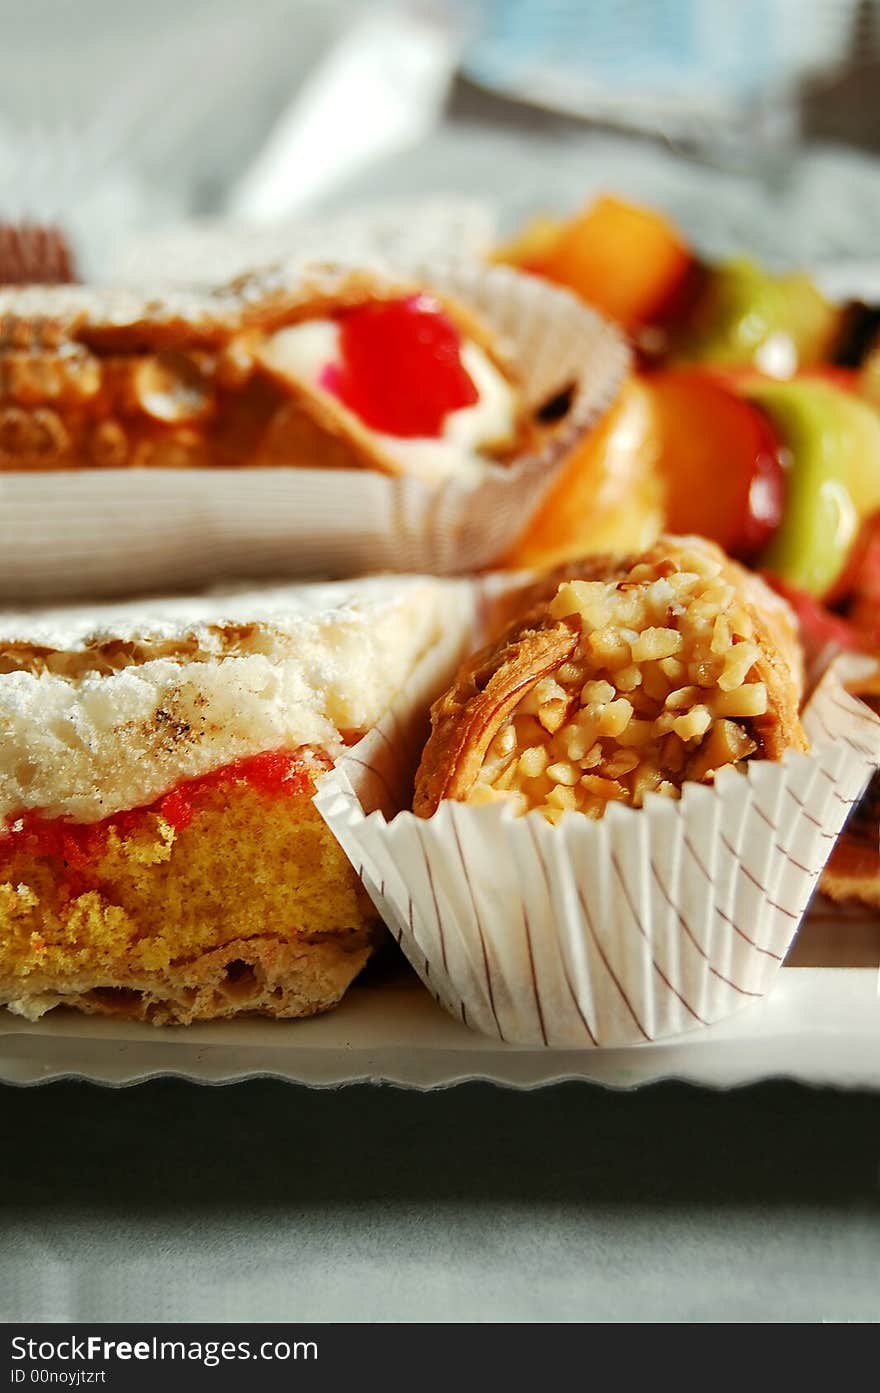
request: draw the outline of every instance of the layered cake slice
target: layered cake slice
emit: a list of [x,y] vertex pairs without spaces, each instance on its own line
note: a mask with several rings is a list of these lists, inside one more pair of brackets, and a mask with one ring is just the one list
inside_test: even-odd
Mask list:
[[317,779],[385,713],[441,630],[456,583],[379,578],[367,581],[238,591],[204,597],[0,615],[0,1002],[32,1019],[58,1004],[165,1024],[230,1016],[246,1010],[290,1018],[333,1007],[369,957],[382,927],[351,866],[311,803]]

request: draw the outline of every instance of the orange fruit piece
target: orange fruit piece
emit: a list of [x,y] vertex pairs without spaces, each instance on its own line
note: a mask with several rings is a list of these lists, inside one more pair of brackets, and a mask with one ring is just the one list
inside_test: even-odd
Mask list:
[[[557,238],[547,237],[547,251],[528,262],[531,269],[577,292],[585,301],[629,329],[650,322],[676,294],[693,262],[692,254],[672,224],[659,213],[604,195],[567,223]],[[539,238],[535,238],[535,249],[539,251]]]
[[539,274],[552,257],[565,231],[565,224],[557,219],[542,215],[531,219],[513,239],[496,249],[492,257],[494,261],[510,264]]
[[656,469],[665,487],[665,525],[673,533],[698,533],[718,542],[729,554],[745,559],[756,556],[775,533],[781,519],[785,496],[785,479],[780,440],[768,417],[752,402],[731,389],[716,375],[700,369],[672,369],[645,376],[644,384],[651,397],[656,444]]
[[663,483],[655,471],[656,433],[653,425],[651,397],[640,379],[628,379],[614,405],[594,430],[587,435],[572,452],[540,510],[503,564],[511,567],[548,568],[590,553],[609,551],[638,551],[649,545],[663,526]]

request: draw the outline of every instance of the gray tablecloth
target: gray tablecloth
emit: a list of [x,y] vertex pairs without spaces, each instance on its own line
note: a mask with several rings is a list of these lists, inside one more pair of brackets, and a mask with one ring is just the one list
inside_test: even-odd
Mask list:
[[520,1094],[477,1084],[430,1096],[363,1087],[318,1093],[268,1081],[211,1090],[166,1080],[121,1092],[74,1084],[2,1092],[3,1144],[0,1150],[0,1319],[107,1320],[830,1320],[880,1320],[880,1098],[769,1084],[725,1096],[668,1084],[635,1094],[615,1094],[579,1084]]

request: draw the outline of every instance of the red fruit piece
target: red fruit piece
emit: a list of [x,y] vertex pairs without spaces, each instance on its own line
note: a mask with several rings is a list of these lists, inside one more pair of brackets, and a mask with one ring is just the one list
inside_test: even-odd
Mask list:
[[708,372],[695,368],[649,374],[644,380],[651,393],[656,432],[657,467],[666,487],[666,523],[672,533],[699,533],[716,541],[731,555],[746,560],[755,557],[769,541],[781,521],[785,492],[785,478],[779,438],[764,413]]
[[832,611],[808,592],[769,573],[763,573],[763,580],[786,599],[794,612],[798,622],[801,639],[808,665],[812,663],[830,647],[840,651],[867,651],[871,648],[870,638],[849,620]]
[[844,602],[848,620],[863,635],[864,645],[875,651],[880,650],[880,513],[874,513],[863,522],[857,539],[846,568],[830,598],[831,602]]
[[365,424],[378,431],[400,437],[436,437],[441,434],[445,417],[451,412],[478,402],[478,393],[461,360],[461,340],[457,329],[435,297],[422,293],[402,299],[372,302],[344,312],[339,316],[341,364],[330,364],[321,375],[321,385],[344,403]]

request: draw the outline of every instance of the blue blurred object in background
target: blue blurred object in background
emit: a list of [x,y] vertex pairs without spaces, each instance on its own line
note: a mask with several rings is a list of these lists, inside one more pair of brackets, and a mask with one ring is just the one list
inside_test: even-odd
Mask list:
[[460,0],[460,8],[470,16],[473,35],[462,66],[467,76],[494,91],[556,110],[620,126],[633,127],[724,151],[743,138],[780,141],[794,136],[797,126],[796,89],[806,77],[836,71],[848,55],[857,11],[855,0],[643,0],[480,0],[475,5]]
[[880,0],[248,0],[150,0],[0,0],[0,213],[8,219],[58,222],[69,234],[86,274],[111,275],[131,238],[150,236],[157,226],[210,216],[254,223],[415,196],[459,194],[486,199],[510,228],[541,207],[565,213],[603,187],[662,208],[710,253],[744,249],[780,264],[845,256],[873,257],[880,210]]

